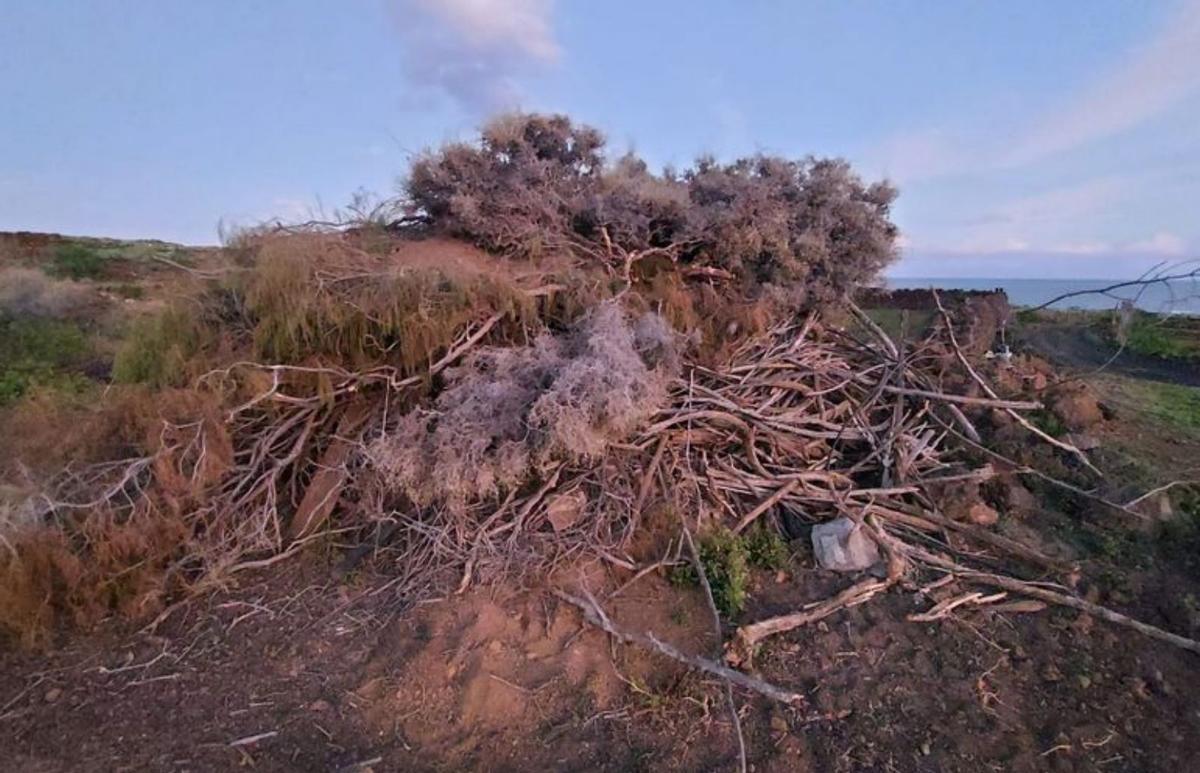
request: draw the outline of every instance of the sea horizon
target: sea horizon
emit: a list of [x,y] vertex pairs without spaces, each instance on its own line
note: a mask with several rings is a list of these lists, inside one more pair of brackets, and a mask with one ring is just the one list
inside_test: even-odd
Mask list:
[[[1122,282],[1135,281],[1129,278],[1123,279],[1050,279],[983,277],[902,277],[884,276],[883,281],[888,289],[923,289],[1004,290],[1013,306],[1038,306],[1066,293],[1100,290]],[[1170,282],[1150,284],[1143,287],[1129,287],[1114,291],[1109,295],[1091,293],[1072,297],[1055,304],[1053,308],[1097,310],[1115,308],[1124,300],[1132,301],[1138,309],[1158,313],[1200,315],[1200,280],[1178,280]]]

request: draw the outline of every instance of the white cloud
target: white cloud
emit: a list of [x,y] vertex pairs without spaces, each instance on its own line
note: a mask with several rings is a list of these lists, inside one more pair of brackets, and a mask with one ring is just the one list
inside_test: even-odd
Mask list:
[[1094,178],[1075,185],[1056,188],[1022,197],[1000,204],[991,211],[991,217],[998,221],[1019,226],[1028,226],[1035,223],[1050,222],[1059,223],[1080,217],[1092,215],[1118,201],[1130,187],[1128,181],[1115,177]]
[[553,3],[549,0],[416,0],[417,5],[463,35],[473,48],[512,48],[536,60],[553,61],[560,55],[560,49],[554,38],[550,22]]
[[1018,165],[1084,145],[1138,126],[1160,115],[1200,91],[1200,0],[1186,0],[1158,35],[1120,65],[1062,108],[1044,117],[1025,134],[1003,160],[1006,164]]
[[1068,242],[1050,246],[1046,251],[1053,253],[1068,255],[1102,255],[1113,251],[1113,247],[1110,243],[1099,241],[1085,241],[1083,242]]
[[552,21],[554,0],[399,0],[400,22],[404,43],[405,62],[411,82],[420,89],[437,91],[446,94],[472,113],[484,113],[515,106],[520,99],[519,76],[556,62],[562,54],[554,35]]
[[1134,252],[1145,253],[1169,257],[1174,256],[1180,256],[1186,253],[1188,249],[1186,241],[1178,235],[1167,232],[1158,232],[1147,239],[1129,244],[1127,249]]
[[1016,168],[1087,145],[1143,125],[1200,94],[1200,0],[1184,0],[1156,35],[1107,72],[1099,74],[1080,94],[1064,96],[1063,106],[1039,117],[1022,127],[1009,125],[1006,118],[994,114],[977,135],[955,127],[912,129],[888,138],[865,154],[865,160],[902,184],[948,176],[987,173]]

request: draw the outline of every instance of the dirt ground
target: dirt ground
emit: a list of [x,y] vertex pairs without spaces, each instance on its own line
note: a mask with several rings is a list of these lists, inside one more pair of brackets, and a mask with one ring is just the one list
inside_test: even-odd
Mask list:
[[[411,607],[387,592],[386,561],[346,585],[333,582],[326,560],[316,554],[234,591],[191,601],[148,632],[113,623],[88,636],[73,636],[51,653],[8,652],[0,656],[0,744],[9,771],[104,770],[426,771],[443,770],[730,770],[736,768],[735,743],[720,684],[635,648],[613,644],[545,589],[491,588]],[[771,641],[754,661],[757,675],[806,695],[803,705],[783,708],[741,691],[736,695],[753,771],[978,770],[1149,771],[1185,768],[1200,746],[1200,700],[1194,655],[1071,611],[968,611],[934,623],[908,622],[905,615],[928,608],[941,592],[911,585]],[[1039,539],[1044,550],[1083,558],[1089,577],[1081,587],[1085,595],[1166,627],[1196,635],[1200,577],[1193,566],[1156,555],[1148,569],[1135,569],[1070,541],[1083,525],[1063,513],[1047,513],[1010,528]],[[695,654],[714,654],[709,612],[699,593],[651,573],[606,603],[616,621],[628,628],[651,631]],[[757,573],[746,621],[786,611],[830,595],[849,581],[814,568],[804,543],[796,542],[788,571]],[[624,570],[593,570],[585,577],[569,573],[554,582],[612,589],[629,577]],[[1124,525],[1109,523],[1102,532],[1126,534]]]

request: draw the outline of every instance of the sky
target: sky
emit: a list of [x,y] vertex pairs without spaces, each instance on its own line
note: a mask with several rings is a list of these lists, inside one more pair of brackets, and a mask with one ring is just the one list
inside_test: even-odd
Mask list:
[[697,0],[294,0],[283,2],[164,0],[6,0],[0,8],[0,228],[215,244],[221,227],[317,216],[347,202],[357,189],[392,195],[411,157],[424,148],[471,135],[490,113],[507,109],[562,112],[605,131],[614,155],[631,148],[655,165],[685,166],[702,152],[726,159],[757,152],[846,157],[866,179],[889,178],[902,191],[893,215],[903,234],[898,276],[1124,278],[1153,265],[1200,255],[1200,0],[958,1],[952,0],[701,1]]

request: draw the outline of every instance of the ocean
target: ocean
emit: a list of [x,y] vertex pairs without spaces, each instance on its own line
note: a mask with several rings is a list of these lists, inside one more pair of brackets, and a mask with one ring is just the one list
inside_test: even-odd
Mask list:
[[[1126,280],[1081,279],[1077,280],[1055,279],[948,278],[944,277],[925,277],[911,278],[887,277],[887,287],[894,289],[923,289],[927,288],[979,290],[1002,289],[1008,296],[1010,303],[1016,306],[1037,306],[1065,293],[1087,290],[1098,290]],[[1095,310],[1115,308],[1123,298],[1133,301],[1138,308],[1151,312],[1200,315],[1200,280],[1188,280],[1115,290],[1109,295],[1091,294],[1076,296],[1055,304],[1052,308],[1065,309],[1071,308]]]

